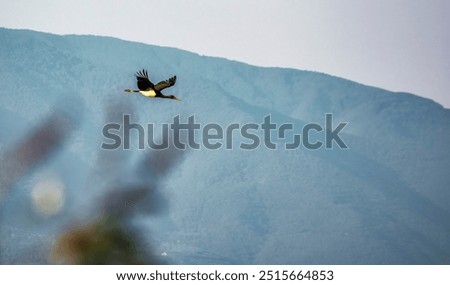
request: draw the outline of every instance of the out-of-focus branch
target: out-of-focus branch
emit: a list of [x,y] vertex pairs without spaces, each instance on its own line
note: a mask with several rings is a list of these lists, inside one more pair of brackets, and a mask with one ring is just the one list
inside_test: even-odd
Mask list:
[[36,130],[26,137],[14,147],[1,155],[0,174],[0,203],[6,194],[10,186],[34,167],[45,160],[63,143],[64,139],[68,137],[72,131],[75,125],[71,117],[62,111],[55,113],[38,126]]

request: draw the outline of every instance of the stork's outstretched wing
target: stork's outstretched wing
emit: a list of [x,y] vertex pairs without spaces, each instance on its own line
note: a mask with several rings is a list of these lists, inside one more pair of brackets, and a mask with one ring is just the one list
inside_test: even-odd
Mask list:
[[147,71],[143,69],[142,71],[138,71],[136,74],[138,88],[143,91],[147,90],[151,88],[153,89],[154,87],[153,83],[149,80]]
[[156,91],[160,91],[166,88],[174,85],[176,81],[176,76],[174,76],[164,81],[162,81],[158,83],[154,86],[154,88]]

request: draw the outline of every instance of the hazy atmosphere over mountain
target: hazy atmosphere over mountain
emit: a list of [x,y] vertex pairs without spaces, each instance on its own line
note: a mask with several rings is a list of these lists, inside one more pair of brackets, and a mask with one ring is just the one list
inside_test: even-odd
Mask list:
[[[166,263],[183,264],[447,264],[450,254],[450,152],[450,110],[428,99],[405,93],[396,93],[319,73],[290,69],[257,67],[225,59],[202,56],[173,48],[159,47],[104,37],[86,36],[59,36],[25,30],[0,29],[0,118],[0,153],[2,180],[7,180],[5,173],[14,173],[5,162],[9,152],[44,122],[60,112],[67,113],[73,128],[64,142],[53,154],[11,183],[1,182],[0,197],[0,262],[5,263],[49,263],[48,256],[58,234],[74,221],[89,221],[98,207],[99,200],[112,184],[125,187],[138,181],[154,185],[158,194],[153,201],[165,209],[157,215],[141,213],[134,216],[131,223],[141,231],[142,248],[148,248]],[[332,149],[321,148],[312,150],[303,146],[290,150],[283,148],[283,139],[272,138],[278,148],[270,149],[263,144],[252,150],[239,149],[239,144],[248,140],[234,133],[232,140],[233,149],[187,149],[165,175],[140,171],[140,159],[153,151],[146,145],[144,150],[138,149],[137,130],[132,131],[130,150],[103,150],[101,144],[109,141],[101,135],[106,123],[122,121],[122,114],[128,114],[131,122],[143,125],[154,124],[157,137],[161,134],[161,124],[172,122],[177,115],[185,123],[192,114],[199,125],[214,123],[226,129],[230,124],[263,123],[267,115],[278,125],[286,123],[294,126],[285,139],[289,141],[308,124],[314,123],[323,127],[322,131],[311,131],[311,142],[325,138],[326,114],[332,114],[333,129],[341,122],[347,123],[339,135],[349,148],[343,149],[334,141]],[[33,212],[33,192],[37,183],[50,178],[64,184],[63,208],[50,216]],[[177,75],[177,84],[163,92],[178,96],[182,101],[149,99],[134,93],[122,92],[127,88],[136,88],[135,71],[147,69],[151,80],[155,82]],[[253,131],[262,139],[263,130]],[[201,131],[195,134],[201,143]]]

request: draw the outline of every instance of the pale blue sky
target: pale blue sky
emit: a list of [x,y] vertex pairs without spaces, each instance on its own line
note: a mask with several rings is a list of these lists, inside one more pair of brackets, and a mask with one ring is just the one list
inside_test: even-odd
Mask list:
[[61,34],[83,34],[106,35],[151,44],[175,47],[206,55],[223,57],[261,66],[278,66],[323,72],[394,91],[405,91],[431,98],[450,109],[450,0],[379,0],[373,1],[351,0],[227,0],[222,1],[200,0],[166,0],[162,1],[124,0],[107,1],[73,0],[62,1],[0,0],[0,27],[23,28]]

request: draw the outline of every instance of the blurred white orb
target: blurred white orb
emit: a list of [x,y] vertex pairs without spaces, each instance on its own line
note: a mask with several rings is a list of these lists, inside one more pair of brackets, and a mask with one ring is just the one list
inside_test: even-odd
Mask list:
[[49,216],[57,214],[63,208],[65,199],[64,194],[64,184],[60,180],[53,178],[38,181],[32,188],[31,193],[31,197],[33,206],[36,212],[43,215]]

